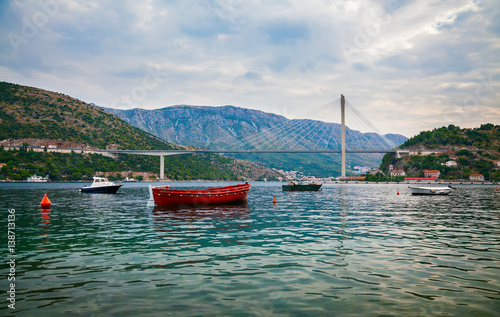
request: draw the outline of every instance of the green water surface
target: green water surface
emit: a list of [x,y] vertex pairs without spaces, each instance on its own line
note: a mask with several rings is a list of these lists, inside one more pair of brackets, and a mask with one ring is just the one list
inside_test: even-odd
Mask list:
[[[42,184],[6,184],[0,184],[2,261],[0,268],[0,288],[3,293],[0,315],[11,316],[371,316],[498,316],[500,308],[500,193],[492,186],[462,186],[448,196],[411,196],[406,184],[326,184],[320,192],[282,192],[280,183],[253,183],[247,205],[171,209],[147,208],[148,192],[147,183],[126,183],[116,195],[78,193],[81,184],[50,183]],[[8,307],[10,260],[15,257],[15,310]],[[15,209],[15,250],[8,250],[8,214]],[[172,183],[173,187],[188,188],[226,185],[219,183]],[[53,203],[49,211],[38,206],[45,192]],[[271,203],[275,195],[278,203]]]

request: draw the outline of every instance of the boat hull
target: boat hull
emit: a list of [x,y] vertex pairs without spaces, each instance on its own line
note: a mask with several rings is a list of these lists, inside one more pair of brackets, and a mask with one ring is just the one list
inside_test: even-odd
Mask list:
[[90,186],[81,188],[80,191],[86,193],[100,193],[111,194],[115,194],[122,185],[114,185],[110,186],[94,187]]
[[298,184],[296,185],[282,185],[283,191],[317,191],[321,189],[322,185],[323,184],[312,184],[302,185]]
[[412,195],[448,195],[451,191],[453,189],[446,187],[414,187],[410,186],[409,188],[410,188]]
[[222,187],[203,189],[187,189],[189,190],[170,189],[168,187],[160,187],[152,188],[153,199],[156,206],[198,206],[215,205],[238,204],[243,204],[247,202],[248,195],[251,185],[249,184],[241,184]]

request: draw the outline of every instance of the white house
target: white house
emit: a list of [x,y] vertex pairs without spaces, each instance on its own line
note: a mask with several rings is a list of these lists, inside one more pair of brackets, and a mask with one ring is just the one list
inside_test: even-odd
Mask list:
[[390,174],[394,177],[395,176],[406,176],[405,171],[403,170],[392,170]]
[[440,174],[440,171],[438,170],[424,170],[424,174],[426,178],[439,178]]
[[455,167],[457,166],[457,162],[455,161],[447,161],[446,164],[447,167]]
[[471,174],[469,177],[470,180],[473,181],[484,181],[484,176],[481,174]]

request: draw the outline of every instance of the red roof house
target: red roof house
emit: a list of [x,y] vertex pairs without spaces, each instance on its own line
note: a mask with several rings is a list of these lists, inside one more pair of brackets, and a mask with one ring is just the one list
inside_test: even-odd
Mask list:
[[440,171],[438,170],[425,170],[423,171],[426,178],[438,178],[440,175]]
[[405,171],[403,170],[392,170],[391,172],[391,176],[406,176]]
[[481,174],[471,174],[469,177],[470,180],[473,181],[484,181],[484,176]]

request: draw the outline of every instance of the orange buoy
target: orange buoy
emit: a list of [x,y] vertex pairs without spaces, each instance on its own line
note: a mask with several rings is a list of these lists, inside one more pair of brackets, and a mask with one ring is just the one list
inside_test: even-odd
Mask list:
[[51,202],[47,196],[47,194],[45,193],[43,198],[40,204],[42,208],[50,208]]
[[274,204],[278,203],[277,202],[275,195],[272,202],[274,203],[272,204]]

